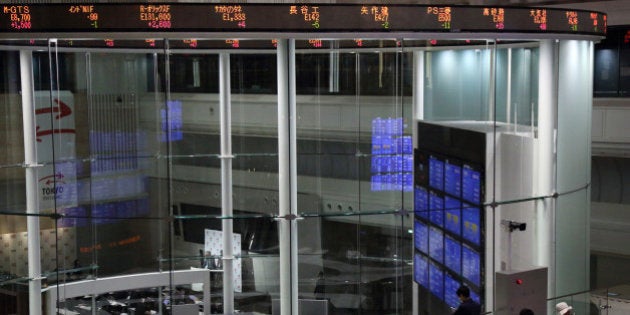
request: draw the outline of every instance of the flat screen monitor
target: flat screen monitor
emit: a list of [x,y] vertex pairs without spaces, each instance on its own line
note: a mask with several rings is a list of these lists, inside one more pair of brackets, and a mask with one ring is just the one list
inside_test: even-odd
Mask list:
[[444,196],[445,212],[445,228],[452,233],[456,235],[461,235],[461,200],[448,196]]
[[444,189],[444,162],[436,156],[430,155],[429,158],[429,183],[430,187],[443,191]]
[[403,172],[413,172],[413,155],[411,154],[405,154],[401,157],[403,157]]
[[470,291],[470,295],[471,299],[472,299],[477,302],[481,304],[483,304],[484,300],[483,302],[480,298],[480,295],[474,290],[471,289]]
[[420,186],[416,186],[414,192],[414,210],[415,214],[423,218],[427,219],[429,218],[428,213],[428,208],[429,196],[428,192],[425,188]]
[[383,135],[381,138],[381,154],[385,154],[387,155],[395,153],[393,150],[394,148],[393,143],[394,139],[389,135]]
[[444,240],[445,262],[446,267],[448,268],[456,274],[460,276],[462,272],[461,270],[461,266],[462,261],[461,257],[462,253],[462,246],[460,242],[448,236],[446,236]]
[[442,230],[434,227],[429,227],[429,253],[432,258],[436,261],[443,263],[444,245],[444,234]]
[[479,253],[473,249],[465,245],[462,248],[462,276],[475,285],[479,287],[481,283],[480,272],[481,268],[480,257]]
[[455,309],[458,307],[461,301],[459,299],[456,293],[461,284],[453,277],[449,273],[445,273],[444,278],[444,301],[450,308]]
[[166,109],[162,109],[160,112],[162,124],[161,140],[162,142],[182,140],[183,138],[183,133],[182,129],[183,125],[182,114],[182,102],[178,100],[167,101]]
[[480,214],[480,210],[478,207],[474,206],[464,203],[462,207],[462,213],[463,229],[462,234],[463,238],[467,240],[476,245],[481,245],[481,234],[480,230],[481,226]]
[[410,136],[403,136],[398,138],[399,143],[400,141],[399,147],[401,151],[401,153],[411,155],[413,152],[413,144],[412,137]]
[[441,227],[445,226],[444,225],[444,198],[440,195],[433,191],[429,191],[429,217],[431,222]]
[[414,225],[414,244],[415,248],[425,254],[429,253],[428,249],[429,235],[429,229],[427,225],[419,221],[415,220]]
[[420,285],[426,288],[430,287],[429,286],[429,267],[428,258],[415,252],[414,259],[414,280]]
[[431,293],[432,293],[440,299],[444,301],[444,270],[438,265],[430,261],[429,266],[429,289]]
[[462,170],[462,197],[464,200],[477,205],[481,204],[481,172],[469,165],[464,164]]
[[382,154],[382,141],[383,135],[374,133],[375,132],[373,129],[372,142],[372,154],[374,155],[378,155]]
[[444,191],[449,194],[458,198],[460,198],[461,194],[462,168],[459,164],[451,160],[446,160],[444,164]]

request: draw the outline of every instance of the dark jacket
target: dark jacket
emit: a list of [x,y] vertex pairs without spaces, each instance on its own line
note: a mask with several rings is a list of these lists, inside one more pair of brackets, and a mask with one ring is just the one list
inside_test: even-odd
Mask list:
[[466,299],[468,300],[463,301],[453,315],[480,315],[481,311],[481,307],[480,304],[471,299]]

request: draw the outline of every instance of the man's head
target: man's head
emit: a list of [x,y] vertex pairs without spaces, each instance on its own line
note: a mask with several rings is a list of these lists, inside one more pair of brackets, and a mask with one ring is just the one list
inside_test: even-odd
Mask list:
[[534,315],[534,313],[531,309],[525,308],[520,311],[519,315]]
[[469,299],[470,297],[470,290],[467,286],[463,285],[459,287],[456,292],[457,296],[463,301]]

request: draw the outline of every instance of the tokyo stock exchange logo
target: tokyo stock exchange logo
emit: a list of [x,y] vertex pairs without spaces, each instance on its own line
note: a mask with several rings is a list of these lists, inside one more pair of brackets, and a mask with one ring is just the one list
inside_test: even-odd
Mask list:
[[64,180],[64,176],[62,173],[53,174],[53,175],[46,176],[38,180],[41,188],[41,194],[44,200],[52,200],[59,199],[63,195],[65,182]]

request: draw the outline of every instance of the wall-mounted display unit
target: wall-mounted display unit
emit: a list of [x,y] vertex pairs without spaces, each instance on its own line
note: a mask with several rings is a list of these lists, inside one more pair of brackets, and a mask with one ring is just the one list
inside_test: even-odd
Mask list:
[[469,286],[476,300],[484,305],[485,278],[485,265],[484,218],[483,214],[486,142],[486,135],[482,133],[435,124],[418,122],[418,137],[414,154],[414,211],[415,217],[414,232],[415,250],[414,263],[421,264],[414,267],[414,272],[421,272],[413,277],[419,286],[419,301],[429,314],[448,312],[460,304],[455,292],[462,285]]

